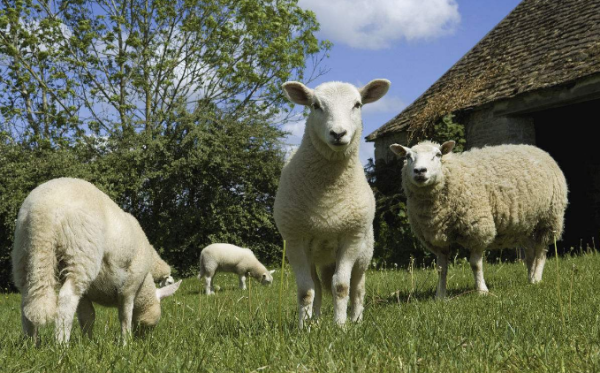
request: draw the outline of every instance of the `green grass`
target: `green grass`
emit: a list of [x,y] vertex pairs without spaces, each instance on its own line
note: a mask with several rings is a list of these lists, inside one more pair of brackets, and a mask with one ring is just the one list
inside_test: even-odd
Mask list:
[[[276,272],[274,286],[266,288],[252,282],[252,313],[249,309],[248,294],[237,289],[237,277],[221,273],[215,282],[222,287],[216,296],[208,297],[199,294],[200,284],[196,279],[186,279],[176,297],[163,300],[163,320],[149,337],[121,346],[116,310],[97,307],[97,320],[92,341],[84,338],[76,325],[69,348],[62,348],[52,343],[52,328],[43,329],[41,348],[36,348],[21,337],[18,294],[0,294],[0,372],[46,371],[59,372],[93,371],[110,372],[136,372],[153,371],[176,372],[217,371],[251,372],[306,371],[332,372],[341,371],[433,371],[437,372],[528,371],[568,372],[600,370],[600,289],[600,254],[588,254],[578,257],[567,257],[559,260],[561,299],[557,295],[557,267],[554,259],[547,262],[543,282],[538,285],[528,285],[523,263],[485,265],[486,277],[491,294],[483,297],[471,292],[473,282],[470,267],[464,259],[454,263],[449,272],[449,301],[434,301],[433,297],[437,276],[432,269],[415,269],[413,290],[410,273],[405,270],[368,272],[365,319],[361,324],[348,324],[343,330],[333,325],[331,298],[325,298],[323,318],[308,331],[298,331],[296,325],[295,283],[291,274],[284,282],[283,333],[280,329],[278,309],[281,274]],[[564,313],[564,325],[561,319],[561,306]]]

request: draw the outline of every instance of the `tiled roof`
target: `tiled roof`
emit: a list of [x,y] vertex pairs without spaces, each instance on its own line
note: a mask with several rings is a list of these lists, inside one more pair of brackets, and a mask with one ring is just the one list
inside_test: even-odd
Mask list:
[[513,97],[522,93],[564,84],[600,72],[600,0],[523,0],[517,7],[422,95],[397,116],[369,135],[366,140],[371,141],[383,135],[408,129],[423,128],[448,113],[479,106],[499,100]]

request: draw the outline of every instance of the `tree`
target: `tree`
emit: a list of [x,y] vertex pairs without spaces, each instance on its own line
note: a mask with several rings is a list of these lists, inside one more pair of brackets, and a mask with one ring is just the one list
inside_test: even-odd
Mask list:
[[[271,119],[287,111],[279,86],[290,78],[304,80],[305,59],[312,58],[316,67],[330,46],[329,42],[319,42],[313,34],[319,29],[314,14],[301,9],[294,0],[270,1],[261,0],[97,1],[77,0],[52,2],[28,0],[3,0],[4,8],[0,10],[0,58],[4,63],[0,85],[0,113],[2,122],[11,124],[11,132],[19,135],[49,138],[53,126],[64,129],[57,135],[71,137],[73,133],[65,129],[90,131],[104,136],[115,131],[149,130],[173,125],[167,121],[174,109],[184,103],[192,111],[216,106],[237,118],[245,118],[258,114]],[[313,78],[323,71],[316,69]]]
[[[319,66],[331,45],[314,37],[318,27],[314,13],[301,9],[295,0],[191,0],[107,1],[67,0],[51,2],[32,0],[0,0],[0,161],[0,284],[8,284],[9,257],[16,214],[26,195],[40,183],[59,176],[85,177],[139,219],[151,241],[182,274],[190,274],[201,247],[217,240],[253,247],[263,260],[275,259],[280,239],[270,215],[283,158],[281,132],[276,124],[285,122],[289,113],[279,86],[288,79],[310,81],[324,72]],[[306,59],[312,59],[313,70],[305,77]]]

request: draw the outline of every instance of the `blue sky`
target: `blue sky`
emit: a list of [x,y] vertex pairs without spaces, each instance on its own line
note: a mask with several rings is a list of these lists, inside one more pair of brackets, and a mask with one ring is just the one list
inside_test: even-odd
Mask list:
[[[311,88],[323,82],[335,80],[348,82],[360,86],[376,78],[385,78],[391,81],[392,85],[387,95],[378,102],[364,107],[363,112],[364,130],[363,137],[384,124],[417,98],[517,6],[521,0],[299,0],[300,6],[315,12],[321,25],[318,38],[331,40],[335,44],[324,65],[330,69],[328,73],[311,84]],[[293,133],[287,138],[290,144],[299,144],[304,128],[304,120],[287,124],[284,128]],[[373,143],[365,143],[363,138],[360,157],[363,163],[373,156]]]

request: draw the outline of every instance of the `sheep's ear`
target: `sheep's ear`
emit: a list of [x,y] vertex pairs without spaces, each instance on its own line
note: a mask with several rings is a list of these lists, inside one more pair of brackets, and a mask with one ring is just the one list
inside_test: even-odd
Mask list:
[[289,100],[297,104],[303,105],[307,106],[312,104],[314,95],[312,90],[303,84],[299,82],[294,81],[290,81],[283,84],[283,89],[286,96]]
[[362,100],[362,104],[366,104],[377,101],[387,93],[391,84],[390,80],[382,79],[373,80],[363,87],[359,89],[361,96]]
[[442,155],[448,154],[448,153],[452,152],[452,151],[455,146],[455,141],[451,141],[453,140],[445,142],[440,146],[440,149],[442,153]]
[[275,273],[276,270],[269,270],[270,275],[271,274]]
[[173,295],[178,289],[182,282],[182,280],[181,280],[174,284],[173,284],[157,289],[156,290],[156,297],[157,297],[159,301],[164,298]]
[[401,157],[404,157],[412,151],[408,148],[398,144],[393,144],[391,145],[390,146],[390,150],[395,154]]

